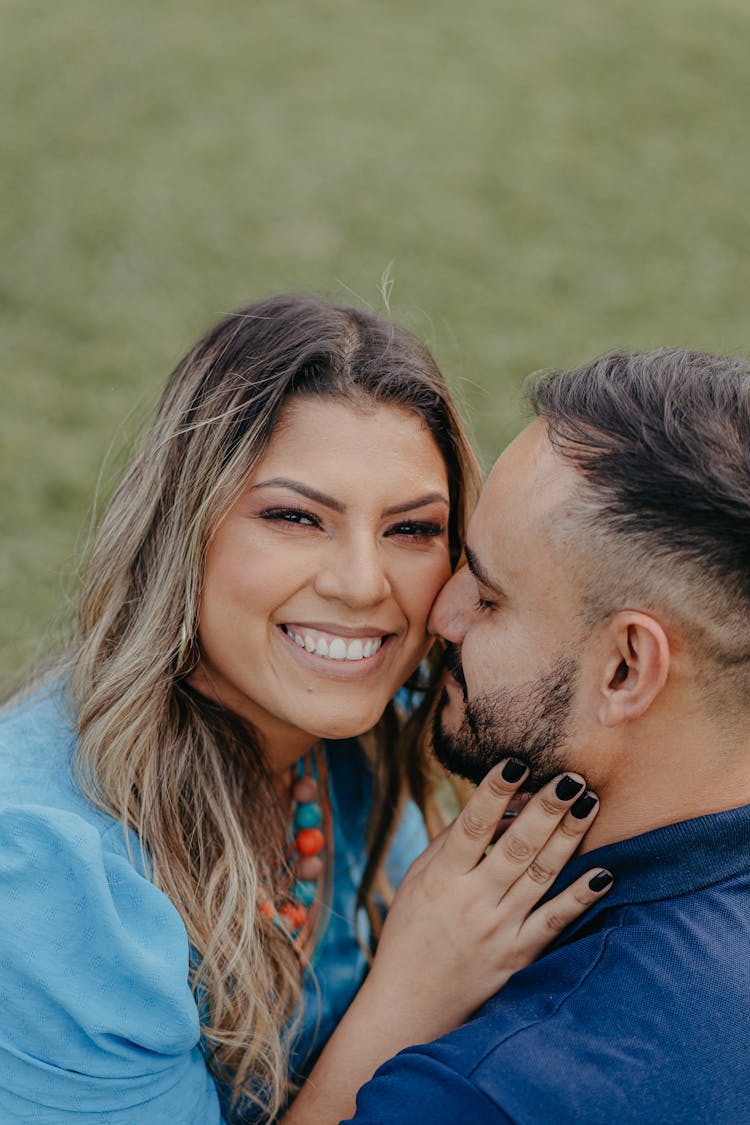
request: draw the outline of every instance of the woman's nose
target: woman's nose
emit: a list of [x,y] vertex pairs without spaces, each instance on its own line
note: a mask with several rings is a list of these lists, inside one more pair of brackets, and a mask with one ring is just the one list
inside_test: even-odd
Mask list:
[[378,604],[390,595],[391,587],[377,543],[357,540],[345,548],[339,547],[320,569],[315,580],[315,590],[322,597],[338,600],[352,607],[359,608]]
[[462,644],[470,623],[472,607],[472,599],[475,595],[475,582],[467,567],[463,566],[448,581],[439,593],[431,611],[428,623],[428,632],[455,644]]

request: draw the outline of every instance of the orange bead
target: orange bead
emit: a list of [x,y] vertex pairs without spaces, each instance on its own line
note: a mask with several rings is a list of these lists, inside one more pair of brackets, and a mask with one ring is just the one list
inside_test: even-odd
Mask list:
[[270,901],[264,900],[259,907],[260,914],[265,918],[269,920],[273,920],[276,913],[274,906]]
[[279,913],[285,917],[291,925],[292,929],[297,929],[304,925],[307,919],[307,911],[305,907],[298,903],[288,902],[283,904],[279,909]]
[[322,832],[317,828],[308,828],[300,831],[297,836],[295,841],[296,847],[300,854],[306,856],[315,856],[322,850],[325,844],[325,839]]

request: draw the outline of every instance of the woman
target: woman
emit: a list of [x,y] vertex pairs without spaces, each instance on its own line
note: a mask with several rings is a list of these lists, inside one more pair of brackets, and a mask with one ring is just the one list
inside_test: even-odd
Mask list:
[[[238,311],[213,328],[174,370],[145,445],[108,507],[83,585],[77,637],[35,694],[6,714],[2,739],[0,846],[5,919],[0,928],[0,962],[10,1028],[0,1059],[0,1115],[4,1121],[219,1122],[276,1118],[358,991],[392,885],[427,841],[416,806],[437,824],[434,793],[418,732],[433,700],[436,678],[425,627],[431,604],[459,558],[463,529],[479,483],[475,462],[442,377],[430,356],[410,335],[375,316],[305,297],[280,297]],[[436,917],[447,928],[461,873],[478,867],[490,838],[465,842],[466,817],[413,871],[368,983],[370,995],[385,996]],[[477,1004],[541,947],[540,936],[516,936],[541,889],[528,889],[511,937],[495,934],[486,978],[435,1013],[422,1005],[441,982],[440,957],[421,969],[388,1034],[371,1027],[377,1046],[363,1050],[363,1076],[409,1036],[426,1039],[463,1017],[466,994]],[[552,829],[572,800],[538,834],[540,848],[551,833],[558,865],[595,812],[591,799],[557,836]],[[500,814],[524,774],[511,765],[508,779],[477,793],[472,808]],[[421,704],[401,735],[393,698],[419,667]],[[323,1078],[358,1072],[340,1035],[319,1065]],[[360,1003],[348,1019],[357,1040],[368,1042],[368,1017]],[[311,1087],[303,1095],[308,1120],[322,1121]],[[556,915],[581,910],[569,894]],[[488,951],[487,929],[477,936],[477,955]]]

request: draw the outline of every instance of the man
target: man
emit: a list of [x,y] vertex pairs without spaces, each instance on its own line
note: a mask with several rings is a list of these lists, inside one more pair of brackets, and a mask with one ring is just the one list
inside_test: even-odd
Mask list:
[[602,800],[599,816],[553,894],[596,863],[615,873],[615,887],[530,967],[518,973],[468,1024],[432,1044],[411,1048],[384,1065],[359,1093],[356,1125],[474,1123],[605,1123],[750,1122],[750,500],[750,363],[673,349],[634,355],[609,354],[587,367],[539,379],[530,394],[537,417],[498,459],[467,533],[467,566],[451,579],[433,609],[432,628],[447,640],[451,674],[436,723],[436,751],[445,764],[475,780],[507,752],[526,759],[536,786],[565,769],[580,772]]

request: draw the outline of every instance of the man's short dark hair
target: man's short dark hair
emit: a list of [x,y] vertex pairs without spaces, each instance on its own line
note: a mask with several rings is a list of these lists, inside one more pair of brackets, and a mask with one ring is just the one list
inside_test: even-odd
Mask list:
[[750,675],[750,363],[744,359],[678,349],[628,354],[610,353],[581,368],[533,376],[526,389],[533,411],[546,421],[554,450],[582,477],[581,505],[571,518],[579,533],[584,522],[588,539],[601,563],[590,568],[585,590],[587,614],[599,618],[637,598],[642,608],[667,610],[716,671],[746,692]]

